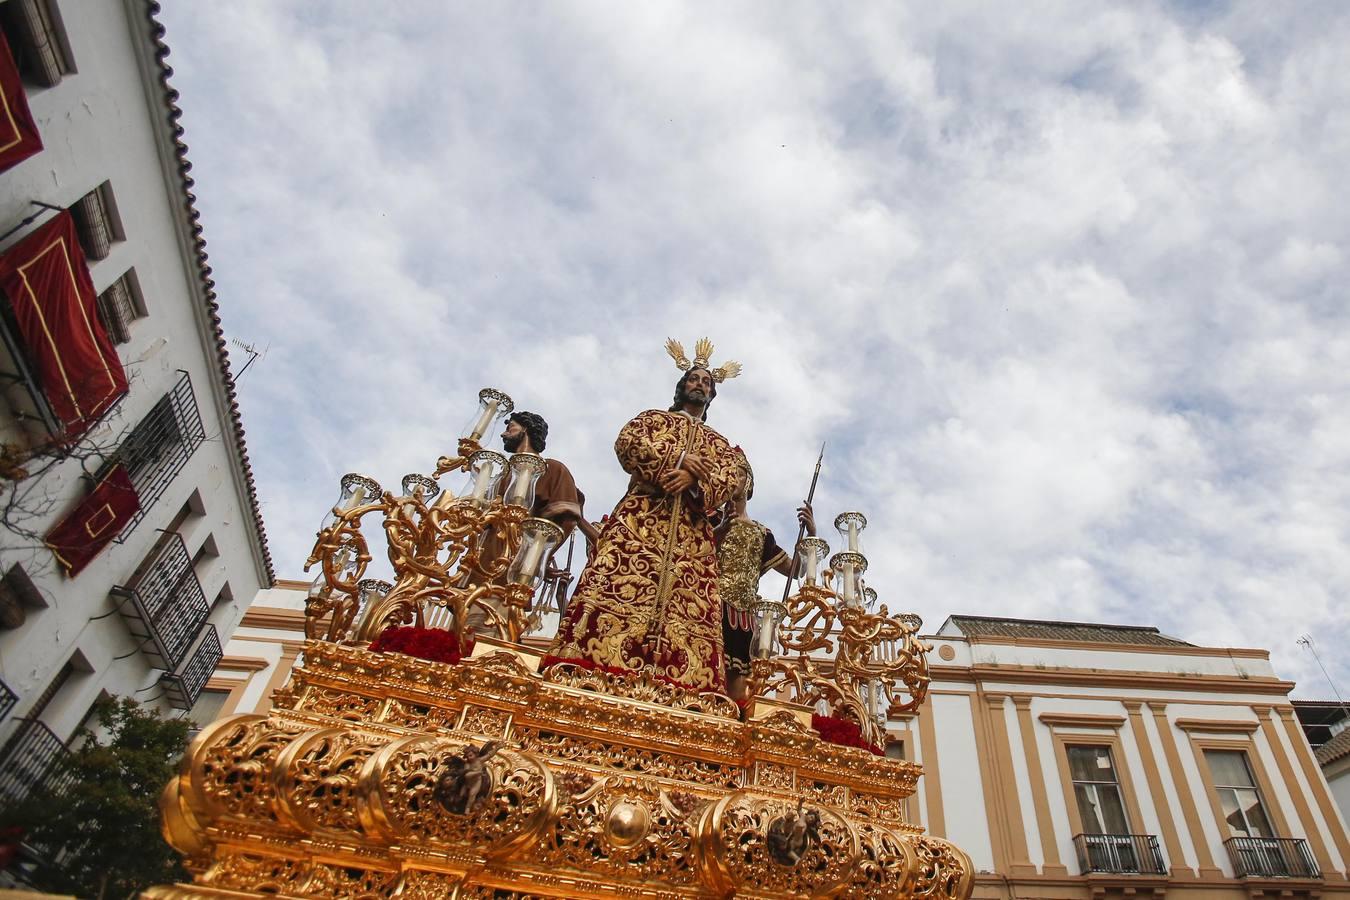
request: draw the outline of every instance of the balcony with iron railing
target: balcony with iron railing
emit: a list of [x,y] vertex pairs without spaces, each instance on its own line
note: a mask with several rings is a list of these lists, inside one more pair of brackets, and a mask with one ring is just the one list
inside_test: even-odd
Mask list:
[[0,722],[2,722],[6,716],[16,703],[18,698],[16,693],[12,690],[2,681],[0,681]]
[[205,431],[189,375],[183,371],[174,386],[160,398],[152,409],[125,437],[115,453],[108,461],[109,466],[119,464],[125,467],[139,500],[139,509],[122,528],[116,540],[123,543],[167,489],[205,439]]
[[186,710],[191,709],[222,658],[222,650],[215,627],[207,624],[202,630],[201,637],[192,653],[179,672],[165,673],[160,680],[160,684],[170,702],[177,708]]
[[1322,877],[1320,869],[1305,840],[1297,838],[1248,837],[1232,837],[1224,841],[1237,878],[1266,878],[1270,877],[1316,879]]
[[35,719],[19,719],[19,727],[0,750],[0,807],[15,805],[27,798],[36,788],[43,787],[58,792],[66,788],[72,777],[61,764],[69,752],[64,742],[44,723]]
[[153,665],[171,672],[179,667],[209,614],[209,608],[182,536],[175,532],[165,532],[142,564],[125,585],[113,586],[111,592],[128,627]]
[[1085,874],[1102,873],[1136,875],[1165,875],[1167,871],[1156,836],[1147,834],[1094,834],[1076,834],[1073,839],[1081,871]]

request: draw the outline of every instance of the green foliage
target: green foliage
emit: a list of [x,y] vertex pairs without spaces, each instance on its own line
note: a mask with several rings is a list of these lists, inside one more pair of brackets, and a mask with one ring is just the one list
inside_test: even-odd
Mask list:
[[158,795],[173,775],[186,744],[190,721],[163,719],[156,710],[144,710],[134,700],[105,698],[97,704],[98,733],[83,731],[63,764],[73,777],[74,785],[59,794],[37,791],[24,804],[0,815],[0,826],[17,825],[25,829],[25,842],[42,849],[44,860],[32,878],[33,887],[54,893],[101,898],[133,897],[148,886],[189,879],[176,853],[164,842],[159,829]]

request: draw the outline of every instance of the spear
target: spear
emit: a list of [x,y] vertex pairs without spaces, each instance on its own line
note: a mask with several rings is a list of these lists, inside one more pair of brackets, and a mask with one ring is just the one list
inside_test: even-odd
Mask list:
[[[796,567],[799,561],[797,548],[805,534],[805,523],[800,523],[796,543],[794,543],[793,564],[785,584],[782,600],[785,604],[790,592],[792,577],[796,571]],[[813,502],[815,492],[821,468],[825,446],[825,442],[823,441],[814,471],[806,502],[808,506]]]

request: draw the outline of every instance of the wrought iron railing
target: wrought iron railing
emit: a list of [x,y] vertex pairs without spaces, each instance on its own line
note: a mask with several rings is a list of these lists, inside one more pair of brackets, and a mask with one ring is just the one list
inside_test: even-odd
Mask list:
[[126,468],[140,502],[140,509],[124,526],[115,540],[120,543],[125,540],[167,489],[205,438],[205,432],[188,373],[181,370],[181,377],[124,439],[116,452],[107,462],[108,467],[119,463]]
[[1231,837],[1224,842],[1237,877],[1272,877],[1321,878],[1320,869],[1305,840],[1295,838],[1241,837]]
[[1084,874],[1095,873],[1138,874],[1166,874],[1167,870],[1159,846],[1157,837],[1149,834],[1109,834],[1090,833],[1075,835],[1074,841],[1081,870]]
[[125,585],[113,586],[111,592],[131,633],[141,641],[141,648],[155,666],[170,671],[175,670],[183,660],[209,614],[209,607],[181,535],[175,532],[165,532],[150,554]]
[[2,681],[0,681],[0,723],[16,703],[18,698],[17,694]]
[[33,719],[22,719],[17,730],[0,750],[0,807],[19,803],[40,786],[58,792],[65,789],[71,781],[71,776],[61,764],[69,752],[65,744],[43,722]]
[[222,650],[215,627],[208,624],[203,630],[202,637],[196,648],[180,671],[163,675],[160,684],[171,703],[179,709],[191,709],[209,679],[222,658]]

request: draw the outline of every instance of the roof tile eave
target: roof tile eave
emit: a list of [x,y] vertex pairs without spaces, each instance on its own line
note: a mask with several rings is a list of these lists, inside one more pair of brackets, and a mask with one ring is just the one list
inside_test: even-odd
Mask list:
[[183,188],[183,200],[191,229],[198,271],[217,352],[219,369],[229,408],[229,414],[247,493],[256,528],[269,587],[276,582],[276,578],[258,498],[257,490],[249,457],[236,388],[230,369],[230,363],[207,253],[199,211],[195,208],[194,179],[189,175],[192,165],[187,156],[188,147],[182,139],[185,132],[179,121],[183,113],[177,102],[179,93],[168,83],[174,69],[165,61],[170,51],[163,39],[166,29],[156,18],[162,7],[157,0],[146,0],[146,14],[154,47],[154,55],[159,67],[158,77],[161,86],[176,157],[179,177]]

